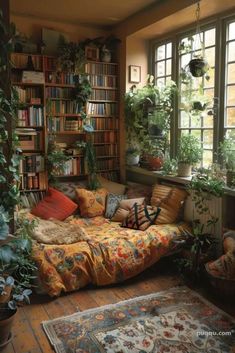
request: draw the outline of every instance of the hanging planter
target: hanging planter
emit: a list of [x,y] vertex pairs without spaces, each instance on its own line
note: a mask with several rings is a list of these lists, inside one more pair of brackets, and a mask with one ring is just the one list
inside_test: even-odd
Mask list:
[[189,66],[189,70],[193,77],[202,77],[209,69],[209,65],[206,59],[204,58],[195,58],[191,60],[188,65]]

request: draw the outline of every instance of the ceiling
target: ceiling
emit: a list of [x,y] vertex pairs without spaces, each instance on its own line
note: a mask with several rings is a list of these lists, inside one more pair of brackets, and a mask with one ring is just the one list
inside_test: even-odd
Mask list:
[[114,26],[136,13],[149,6],[159,1],[160,0],[36,0],[10,0],[10,9],[12,14],[17,15],[35,17],[42,19],[44,19],[80,25],[87,25],[107,28],[108,27]]

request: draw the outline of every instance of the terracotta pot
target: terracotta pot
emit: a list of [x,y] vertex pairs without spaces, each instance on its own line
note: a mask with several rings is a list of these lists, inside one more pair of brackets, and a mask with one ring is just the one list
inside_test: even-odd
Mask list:
[[178,176],[183,177],[187,177],[191,176],[191,174],[192,166],[190,164],[186,163],[184,163],[180,162],[179,164],[178,162]]
[[[0,317],[0,349],[7,345],[11,340],[11,330],[14,318],[17,310],[15,310],[5,309],[6,312],[5,318],[1,319]],[[1,309],[1,316],[4,310],[4,309]]]
[[163,158],[159,156],[156,157],[152,156],[148,156],[148,161],[149,169],[154,170],[160,170],[161,166],[162,168],[163,162]]

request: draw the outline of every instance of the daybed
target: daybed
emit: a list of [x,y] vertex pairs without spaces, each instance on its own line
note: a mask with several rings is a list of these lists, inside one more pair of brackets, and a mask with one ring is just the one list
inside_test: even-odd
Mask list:
[[[66,292],[76,290],[90,283],[97,285],[105,285],[122,281],[136,275],[156,262],[163,256],[170,254],[175,248],[174,240],[182,234],[182,230],[188,228],[187,224],[182,222],[178,224],[155,224],[151,225],[145,230],[140,230],[125,228],[118,222],[113,222],[101,216],[89,218],[78,216],[70,216],[64,221],[42,220],[38,218],[38,225],[34,233],[33,251],[32,255],[37,265],[39,277],[46,292],[51,296],[58,296],[62,291]],[[155,200],[153,194],[151,200]]]

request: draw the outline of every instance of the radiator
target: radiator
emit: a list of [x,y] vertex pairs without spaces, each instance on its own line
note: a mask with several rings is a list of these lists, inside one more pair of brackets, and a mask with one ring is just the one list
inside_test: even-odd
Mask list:
[[195,208],[195,206],[191,196],[188,196],[188,197],[185,203],[184,214],[184,220],[189,221],[191,221],[190,222],[194,220],[199,219],[200,223],[204,224],[204,232],[209,232],[209,233],[214,235],[218,241],[217,248],[218,255],[222,254],[222,198],[214,197],[216,196],[211,196],[210,200],[205,200],[205,206],[208,206],[210,209],[210,213],[214,216],[218,218],[218,221],[213,228],[211,227],[206,227],[206,223],[209,218],[210,217],[206,214],[198,214]]

